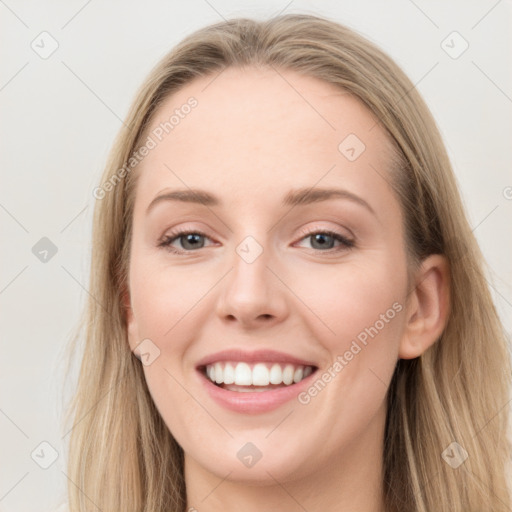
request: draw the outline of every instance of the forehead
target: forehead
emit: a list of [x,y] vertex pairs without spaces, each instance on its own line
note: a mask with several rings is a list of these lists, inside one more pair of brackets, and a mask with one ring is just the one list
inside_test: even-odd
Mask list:
[[236,190],[236,194],[226,198],[233,203],[244,204],[259,191],[262,198],[280,200],[290,189],[317,185],[323,187],[348,184],[354,193],[380,195],[389,200],[390,189],[386,179],[390,150],[388,138],[374,116],[359,99],[329,83],[291,71],[268,68],[228,68],[221,72],[195,80],[165,100],[156,112],[146,133],[156,145],[139,165],[137,201],[147,203],[163,188],[206,188],[221,197]]

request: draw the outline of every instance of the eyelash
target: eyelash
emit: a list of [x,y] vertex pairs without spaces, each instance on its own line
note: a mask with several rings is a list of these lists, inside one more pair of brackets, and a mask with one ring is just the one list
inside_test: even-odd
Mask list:
[[[322,230],[311,229],[301,233],[301,240],[316,234],[322,234],[330,236],[343,245],[341,247],[329,249],[324,251],[316,249],[312,249],[312,251],[330,254],[348,250],[355,246],[355,242],[337,232],[328,229]],[[208,238],[209,238],[205,233],[196,230],[180,229],[179,228],[164,237],[158,244],[158,247],[164,248],[174,254],[184,255],[182,254],[197,252],[197,250],[179,250],[173,247],[171,243],[185,235],[194,234]]]

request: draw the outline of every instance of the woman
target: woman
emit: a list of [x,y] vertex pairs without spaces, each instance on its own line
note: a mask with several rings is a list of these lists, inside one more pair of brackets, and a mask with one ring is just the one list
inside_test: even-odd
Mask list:
[[506,511],[511,505],[505,470],[511,450],[506,435],[510,364],[505,338],[483,274],[483,260],[465,215],[449,161],[433,118],[411,82],[390,58],[362,37],[335,22],[308,15],[287,15],[260,22],[241,18],[206,27],[189,36],[161,61],[138,92],[97,189],[89,302],[85,322],[85,346],[77,393],[70,414],[72,425],[68,475],[71,512],[89,510],[93,504],[103,511],[216,510]]

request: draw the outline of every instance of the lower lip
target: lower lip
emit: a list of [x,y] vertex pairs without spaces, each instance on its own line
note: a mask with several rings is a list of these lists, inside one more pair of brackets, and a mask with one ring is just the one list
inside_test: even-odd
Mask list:
[[312,378],[316,373],[315,371],[307,377],[298,383],[289,385],[285,387],[267,391],[251,392],[241,392],[231,391],[218,386],[211,382],[199,369],[198,372],[207,392],[214,401],[224,408],[240,413],[253,414],[268,412],[297,397],[302,391],[309,386]]

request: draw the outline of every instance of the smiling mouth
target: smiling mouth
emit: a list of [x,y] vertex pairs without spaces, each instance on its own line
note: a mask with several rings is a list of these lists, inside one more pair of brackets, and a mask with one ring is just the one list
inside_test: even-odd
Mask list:
[[317,370],[317,366],[310,366],[288,363],[267,363],[263,362],[253,363],[230,361],[225,361],[207,365],[198,368],[205,378],[217,386],[230,391],[241,392],[262,392],[291,386],[300,382],[311,375]]

